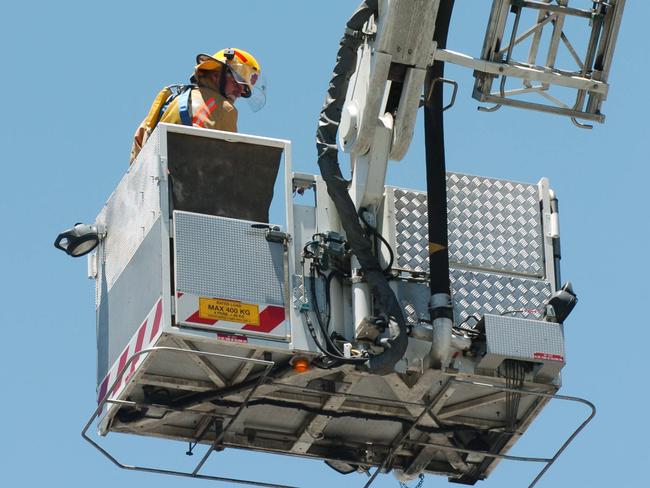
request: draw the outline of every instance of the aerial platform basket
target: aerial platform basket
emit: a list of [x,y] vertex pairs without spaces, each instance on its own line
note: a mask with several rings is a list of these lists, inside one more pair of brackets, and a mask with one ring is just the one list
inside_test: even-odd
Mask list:
[[[322,277],[312,291],[303,266],[302,250],[316,235],[338,230],[332,206],[320,176],[292,173],[290,143],[286,141],[179,126],[160,124],[96,220],[108,230],[96,253],[89,258],[89,271],[96,281],[98,348],[98,408],[84,429],[84,437],[122,468],[218,480],[226,479],[199,473],[211,452],[231,447],[320,459],[341,472],[376,470],[375,474],[392,470],[407,480],[423,472],[448,476],[452,481],[469,484],[486,477],[502,459],[541,462],[546,470],[591,417],[549,458],[508,456],[507,452],[551,398],[590,403],[557,394],[565,358],[563,325],[544,319],[544,303],[556,291],[560,264],[552,251],[558,228],[547,180],[531,184],[448,173],[450,272],[456,323],[482,338],[478,349],[456,342],[451,367],[432,370],[426,360],[431,344],[428,310],[426,193],[387,186],[378,226],[395,253],[393,286],[413,328],[407,352],[393,374],[382,376],[348,365],[323,365],[315,339],[323,338],[308,319],[314,314],[313,295],[326,303]],[[125,465],[86,434],[96,419],[101,436],[116,431],[210,446],[193,472]],[[354,342],[348,279],[330,290],[332,331]],[[286,211],[284,226],[267,222],[272,201]],[[313,190],[315,204],[298,201],[297,196]],[[297,358],[312,364],[305,372],[295,367]],[[277,174],[285,188],[274,190]],[[258,481],[259,486],[281,486]]]

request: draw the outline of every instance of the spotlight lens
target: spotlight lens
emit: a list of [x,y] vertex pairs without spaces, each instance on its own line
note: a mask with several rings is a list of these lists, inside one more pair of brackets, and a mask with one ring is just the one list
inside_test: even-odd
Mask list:
[[84,255],[90,252],[98,245],[99,241],[96,236],[88,236],[88,237],[79,242],[75,247],[69,250],[70,255],[75,257],[79,257]]
[[[54,247],[73,257],[79,257],[89,253],[98,245],[101,239],[97,226],[77,223],[74,227],[63,232],[58,235],[54,243]],[[103,230],[102,236],[105,235],[105,230]]]

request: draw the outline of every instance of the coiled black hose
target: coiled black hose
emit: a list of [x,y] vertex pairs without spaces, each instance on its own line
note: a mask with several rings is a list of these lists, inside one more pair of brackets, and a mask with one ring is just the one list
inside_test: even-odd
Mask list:
[[388,341],[388,347],[381,353],[367,360],[368,369],[378,374],[388,374],[394,371],[394,366],[404,356],[408,343],[408,331],[403,312],[378,260],[372,252],[372,243],[360,224],[356,209],[348,193],[347,181],[343,178],[338,161],[337,132],[350,77],[356,66],[357,50],[362,41],[360,31],[367,20],[378,12],[378,0],[366,0],[361,4],[347,23],[346,33],[341,39],[335,67],[328,89],[323,108],[320,114],[317,133],[318,164],[330,197],[334,203],[339,216],[352,252],[358,260],[363,274],[368,284],[376,306],[379,312],[394,318],[397,324],[397,332]]

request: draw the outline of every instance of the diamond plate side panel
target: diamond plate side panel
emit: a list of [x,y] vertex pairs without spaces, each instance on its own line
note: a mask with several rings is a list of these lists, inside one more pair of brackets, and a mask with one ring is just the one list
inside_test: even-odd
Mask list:
[[411,325],[419,324],[424,320],[429,320],[429,310],[430,292],[427,283],[417,283],[402,281],[397,281],[395,284],[399,302],[402,307],[407,323]]
[[176,274],[176,291],[202,296],[223,298],[253,303],[263,303],[284,306],[285,287],[284,270],[284,250],[282,244],[265,241],[265,230],[252,228],[250,222],[232,219],[174,211]]
[[302,275],[293,275],[293,283],[294,285],[292,297],[292,305],[295,309],[300,310],[302,306],[308,303],[307,294],[307,284],[305,283]]
[[541,318],[543,311],[543,302],[550,297],[551,289],[549,282],[532,279],[455,269],[451,269],[450,273],[452,297],[455,313],[456,322],[460,323],[468,319],[471,315],[500,314],[517,310],[521,314],[534,318]]
[[428,240],[428,218],[426,193],[411,191],[395,188],[394,193],[395,223],[395,250],[397,267],[414,271],[427,272],[429,268],[427,244]]
[[[544,277],[543,239],[541,225],[541,216],[537,186],[496,179],[451,173],[447,174],[448,201],[448,227],[450,263],[500,272],[508,272],[537,277]],[[398,267],[415,271],[428,271],[428,234],[426,193],[394,188],[396,254]]]
[[[450,274],[455,323],[459,325],[473,315],[481,317],[485,314],[498,314],[510,312],[517,310],[517,315],[535,319],[541,319],[543,314],[543,303],[551,294],[550,284],[544,281],[496,274],[455,269],[451,269]],[[426,283],[412,283],[399,281],[397,285],[397,293],[399,301],[405,312],[407,322],[413,324],[429,318],[429,311],[428,306],[430,297],[429,288]],[[474,326],[475,322],[471,321],[468,325]]]

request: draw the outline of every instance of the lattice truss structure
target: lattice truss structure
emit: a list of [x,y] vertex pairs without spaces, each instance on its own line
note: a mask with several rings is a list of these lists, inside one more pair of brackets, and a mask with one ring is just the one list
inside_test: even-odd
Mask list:
[[476,80],[473,95],[476,100],[495,104],[488,107],[479,107],[484,111],[494,111],[505,105],[568,116],[578,127],[591,128],[577,119],[604,122],[605,117],[600,111],[608,93],[608,80],[625,0],[494,0],[491,11],[480,59],[476,59],[449,50],[437,50],[436,59],[473,68]]

